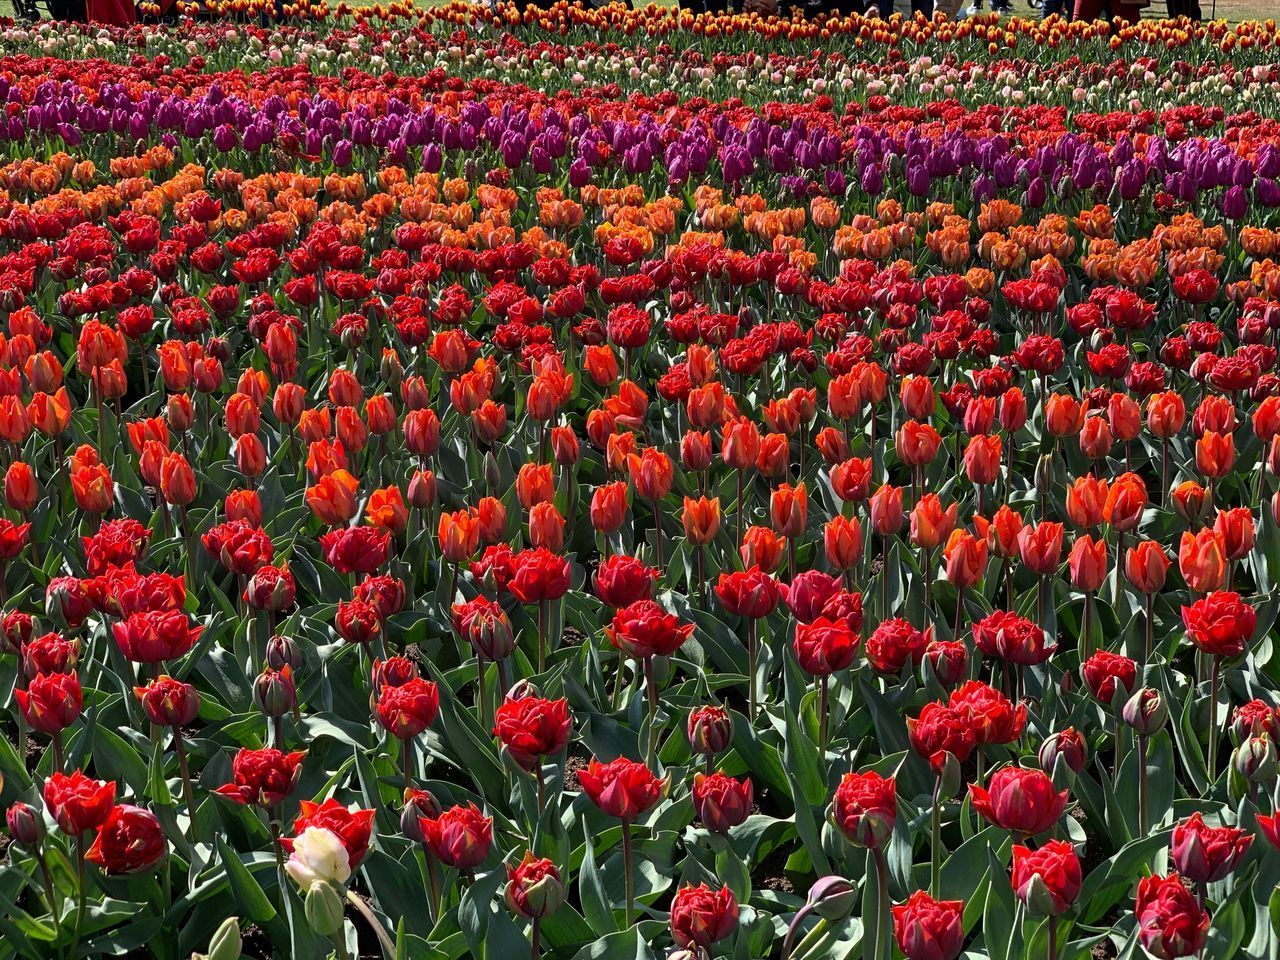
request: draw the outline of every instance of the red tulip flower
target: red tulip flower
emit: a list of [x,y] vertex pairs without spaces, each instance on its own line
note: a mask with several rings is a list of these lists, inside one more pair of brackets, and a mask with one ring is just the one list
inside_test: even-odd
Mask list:
[[686,886],[677,891],[671,903],[670,922],[673,938],[678,947],[709,949],[711,945],[731,935],[737,927],[739,911],[736,899],[727,886],[716,891],[703,884],[696,886]]
[[305,752],[298,751],[287,754],[273,748],[253,750],[245,748],[238,752],[232,762],[233,782],[214,788],[214,792],[240,804],[273,807],[291,795],[297,785]]
[[535,696],[506,698],[495,712],[494,733],[516,762],[524,769],[532,772],[546,757],[557,755],[566,747],[572,731],[572,722],[567,700],[562,698],[551,700]]
[[116,782],[93,780],[80,771],[76,770],[70,776],[56,770],[44,783],[43,796],[46,807],[64,834],[70,837],[78,837],[90,829],[98,828],[107,821],[113,805],[116,792]]
[[681,624],[678,617],[665,611],[659,604],[652,600],[639,600],[615,612],[612,623],[604,629],[610,642],[627,656],[642,660],[657,656],[670,656],[678,650],[693,632],[695,628],[693,624]]
[[897,806],[896,785],[894,778],[886,778],[874,771],[864,773],[846,773],[838,786],[833,799],[832,812],[835,823],[850,842],[858,846],[881,850],[888,842],[896,823]]
[[583,791],[603,813],[629,823],[635,820],[656,804],[663,794],[666,784],[655,776],[645,764],[620,757],[604,765],[592,757],[587,767],[579,772],[579,778]]
[[1013,845],[1012,884],[1015,894],[1033,916],[1059,916],[1066,912],[1076,900],[1082,884],[1082,871],[1079,859],[1072,844],[1066,841],[1052,840],[1033,851],[1022,845]]
[[158,866],[164,858],[167,848],[163,830],[157,817],[149,811],[132,805],[123,804],[112,808],[105,822],[99,827],[97,836],[85,855],[85,859],[100,866],[106,873],[114,875],[134,874],[150,870]]
[[1008,766],[996,771],[986,789],[972,783],[969,787],[973,808],[991,823],[1016,834],[1032,836],[1044,833],[1057,823],[1065,809],[1068,801],[1068,791],[1057,791],[1050,777],[1040,770]]
[[382,685],[376,705],[376,716],[383,727],[394,736],[402,740],[409,740],[420,734],[434,722],[439,710],[439,692],[436,684],[420,677],[415,677],[398,686]]
[[1138,926],[1139,940],[1146,951],[1159,960],[1173,960],[1199,954],[1205,943],[1210,925],[1210,915],[1200,905],[1195,896],[1184,884],[1177,874],[1162,877],[1157,875],[1144,877],[1139,881],[1134,911]]
[[1174,826],[1171,842],[1171,856],[1174,864],[1180,874],[1199,884],[1213,883],[1223,879],[1239,868],[1253,841],[1253,835],[1241,829],[1227,826],[1209,827],[1200,812],[1196,812]]
[[78,678],[75,673],[38,673],[29,683],[26,689],[15,688],[14,694],[25,721],[31,729],[50,735],[58,735],[80,716],[83,706],[83,692]]
[[965,937],[963,923],[963,901],[937,901],[925,891],[915,891],[903,905],[895,905],[892,909],[895,939],[907,960],[955,960],[962,950]]
[[700,772],[693,775],[692,796],[695,813],[706,828],[714,832],[723,834],[745,821],[751,810],[753,802],[753,787],[749,778],[738,780],[722,772],[716,772],[709,775]]
[[472,871],[487,859],[492,843],[492,818],[486,817],[472,802],[445,810],[437,817],[420,819],[420,825],[426,844],[434,855],[445,865],[464,871]]

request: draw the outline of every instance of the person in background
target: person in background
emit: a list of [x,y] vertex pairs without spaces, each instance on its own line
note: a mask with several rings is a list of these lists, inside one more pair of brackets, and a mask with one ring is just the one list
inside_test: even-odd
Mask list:
[[89,23],[126,27],[137,23],[137,12],[132,0],[84,0],[85,14]]
[[1199,0],[1167,0],[1167,14],[1170,19],[1183,16],[1197,22],[1202,19],[1202,12],[1200,7]]
[[[1141,2],[1122,2],[1122,0],[1110,0],[1110,18],[1117,18],[1130,23],[1137,23],[1140,18],[1141,9],[1149,4],[1149,0]],[[1106,0],[1075,0],[1073,19],[1090,21],[1106,18]]]

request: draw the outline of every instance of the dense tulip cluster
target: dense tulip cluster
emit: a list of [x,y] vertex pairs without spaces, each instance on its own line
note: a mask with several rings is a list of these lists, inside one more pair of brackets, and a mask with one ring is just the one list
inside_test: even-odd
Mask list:
[[214,956],[677,958],[862,956],[868,960],[1112,956],[1273,958],[1279,946],[1280,663],[1274,650],[1280,544],[1280,70],[1275,26],[1147,22],[1129,27],[1006,20],[715,17],[663,9],[371,8],[207,0],[180,9],[227,18],[117,31],[4,24],[0,70],[0,671],[9,690],[0,768],[9,839],[0,957]]

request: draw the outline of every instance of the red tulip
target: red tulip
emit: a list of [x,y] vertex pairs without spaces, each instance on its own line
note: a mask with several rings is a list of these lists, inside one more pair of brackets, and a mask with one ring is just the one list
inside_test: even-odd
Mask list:
[[131,613],[124,621],[112,625],[113,635],[122,653],[128,660],[138,663],[157,663],[178,658],[190,650],[203,631],[203,627],[193,627],[186,613],[174,610]]
[[487,859],[492,843],[492,818],[485,817],[473,803],[458,805],[442,812],[437,818],[421,818],[420,825],[426,844],[434,855],[444,864],[465,871],[473,870]]
[[539,919],[554,913],[564,901],[564,888],[559,871],[553,862],[546,858],[536,858],[527,850],[521,861],[513,867],[507,866],[508,881],[504,896],[507,906],[515,913],[528,919]]
[[892,906],[895,939],[907,960],[955,960],[962,950],[965,937],[963,923],[963,901],[936,901],[926,891],[915,891],[904,904]]
[[1110,706],[1118,689],[1127,698],[1136,688],[1137,664],[1130,658],[1107,651],[1099,651],[1088,658],[1082,666],[1081,671],[1086,685],[1093,696],[1105,706]]
[[1209,828],[1200,812],[1195,812],[1187,819],[1176,824],[1173,830],[1170,851],[1173,862],[1180,874],[1199,884],[1218,882],[1239,868],[1254,839],[1253,835],[1241,829],[1227,826]]
[[51,735],[59,733],[75,722],[83,709],[83,694],[79,680],[75,673],[38,673],[31,680],[27,689],[15,688],[14,694],[26,723],[34,730]]
[[1056,573],[1060,561],[1063,532],[1063,524],[1056,522],[1044,521],[1034,526],[1030,525],[1023,527],[1018,540],[1019,551],[1023,563],[1035,573],[1042,576],[1050,576]]
[[1015,833],[1032,836],[1045,832],[1058,822],[1067,805],[1068,795],[1067,790],[1057,791],[1048,775],[1039,770],[1007,766],[993,773],[987,789],[971,783],[969,789],[973,807],[992,824]]
[[928,641],[924,634],[903,618],[891,618],[880,623],[867,640],[865,651],[868,662],[877,673],[893,676],[900,674],[908,663],[918,664],[923,658]]
[[722,752],[732,744],[733,730],[732,717],[724,707],[716,705],[703,705],[692,710],[689,714],[686,731],[692,751],[710,757]]
[[[375,811],[371,809],[349,809],[332,797],[319,804],[306,800],[300,801],[300,811],[293,824],[293,832],[295,836],[312,827],[326,829],[341,841],[348,854],[350,867],[354,871],[366,855],[369,848]],[[282,837],[281,844],[288,852],[292,853],[292,839]]]
[[149,811],[135,806],[124,804],[112,808],[93,843],[85,853],[85,859],[100,866],[106,873],[116,875],[140,873],[154,868],[164,859],[167,849],[163,830],[157,817]]
[[1128,549],[1125,555],[1125,574],[1132,585],[1143,593],[1152,594],[1160,592],[1164,587],[1167,571],[1171,563],[1162,546],[1155,541],[1145,540]]
[[383,727],[394,736],[403,740],[409,740],[421,733],[434,722],[439,710],[439,693],[436,683],[417,677],[397,686],[382,685],[376,705],[376,716]]
[[1170,960],[1199,954],[1206,940],[1210,924],[1210,915],[1198,903],[1195,896],[1183,883],[1179,875],[1172,874],[1163,877],[1156,875],[1144,877],[1139,881],[1134,911],[1138,926],[1139,940],[1148,953],[1159,960]]
[[751,810],[753,802],[753,788],[749,778],[738,780],[722,772],[710,774],[696,773],[693,779],[692,796],[695,813],[706,828],[714,832],[723,834],[745,821]]
[[962,763],[970,756],[976,744],[973,729],[965,714],[940,703],[933,702],[925,705],[918,717],[906,719],[910,743],[917,754],[928,761],[935,774],[941,774],[949,756]]
[[544,548],[521,551],[512,558],[513,576],[507,588],[520,603],[529,604],[557,600],[568,592],[570,567],[568,560]]
[[873,770],[866,773],[846,773],[837,788],[833,801],[833,816],[836,824],[852,844],[863,847],[881,850],[888,842],[896,823],[897,806],[896,783],[892,777],[886,778]]
[[1080,861],[1071,842],[1052,840],[1033,851],[1022,845],[1013,845],[1012,884],[1015,894],[1033,916],[1059,916],[1067,911],[1076,900],[1082,884],[1082,871]]
[[1189,607],[1182,606],[1182,619],[1189,639],[1202,651],[1210,656],[1233,657],[1245,652],[1255,631],[1257,618],[1255,609],[1234,592],[1216,591],[1200,599]]
[[659,604],[652,600],[640,600],[616,611],[612,623],[605,628],[606,635],[614,646],[628,656],[640,659],[646,659],[653,656],[671,656],[695,630],[694,624],[681,624],[678,617],[665,611]]
[[78,837],[87,831],[99,827],[106,822],[110,814],[116,793],[116,783],[109,781],[100,781],[89,778],[79,769],[68,775],[56,770],[44,783],[43,796],[46,807],[64,834],[70,837]]
[[494,733],[516,762],[525,770],[534,770],[546,757],[558,755],[568,743],[572,730],[572,722],[567,701],[563,699],[550,700],[535,696],[506,698],[495,712]]
[[859,634],[846,623],[832,620],[822,616],[811,622],[797,624],[793,646],[798,661],[802,669],[814,676],[826,676],[848,667],[854,660],[860,639]]
[[306,752],[299,751],[286,754],[273,748],[255,750],[245,748],[238,752],[232,762],[233,782],[214,788],[214,792],[242,804],[256,804],[268,808],[280,803],[290,795],[296,787],[301,771],[300,767]]
[[671,903],[670,922],[673,939],[679,947],[709,949],[711,945],[731,935],[737,927],[739,910],[736,898],[726,885],[716,892],[702,883],[697,886],[686,886],[677,891]]
[[948,704],[954,710],[966,715],[972,727],[975,742],[979,745],[1008,744],[1015,742],[1021,737],[1026,721],[1026,707],[1020,703],[1015,707],[999,690],[979,681],[968,681],[951,693]]
[[655,777],[645,764],[620,757],[604,765],[593,757],[585,769],[579,771],[579,780],[583,791],[603,813],[626,822],[632,822],[652,807],[662,797],[666,782]]
[[191,723],[198,714],[201,699],[196,687],[163,674],[145,687],[134,687],[134,693],[138,698],[149,721],[157,726],[178,727]]

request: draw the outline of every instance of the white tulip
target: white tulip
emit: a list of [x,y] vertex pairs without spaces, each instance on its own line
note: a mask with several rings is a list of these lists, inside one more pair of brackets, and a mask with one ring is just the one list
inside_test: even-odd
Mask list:
[[308,827],[294,839],[292,854],[284,868],[302,890],[307,891],[318,882],[329,882],[344,885],[351,875],[349,855],[341,840],[330,830],[319,827]]

